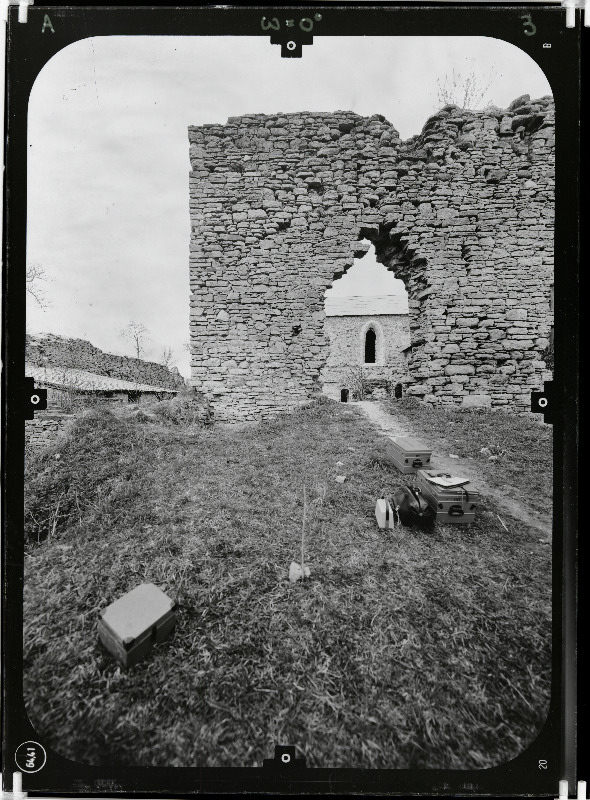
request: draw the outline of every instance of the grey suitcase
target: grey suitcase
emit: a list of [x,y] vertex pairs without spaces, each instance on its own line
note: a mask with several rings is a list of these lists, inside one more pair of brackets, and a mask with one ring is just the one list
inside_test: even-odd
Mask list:
[[418,469],[427,468],[430,466],[432,451],[425,443],[413,437],[405,436],[407,437],[396,437],[389,442],[386,449],[387,456],[394,466],[404,474],[416,473]]
[[99,623],[98,634],[101,642],[124,668],[137,663],[151,651],[155,644],[162,642],[173,630],[176,619],[175,611],[176,605],[174,601],[152,583],[140,585],[108,606],[102,613],[102,617]]
[[438,472],[434,470],[419,470],[416,476],[416,483],[435,512],[437,522],[466,524],[474,521],[476,510],[480,502],[480,494],[478,489],[470,482],[458,487],[444,488],[436,485],[428,480],[429,472],[433,477]]

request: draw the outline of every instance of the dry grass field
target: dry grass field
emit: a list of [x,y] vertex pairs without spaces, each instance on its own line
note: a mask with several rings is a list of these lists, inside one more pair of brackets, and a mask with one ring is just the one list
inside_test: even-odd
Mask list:
[[[163,419],[121,417],[108,410],[89,410],[52,448],[28,459],[26,480],[25,649],[25,691],[27,710],[42,741],[69,758],[85,763],[187,766],[255,766],[272,756],[274,744],[295,744],[310,766],[408,768],[485,768],[512,759],[536,737],[547,712],[551,674],[551,552],[537,530],[503,516],[510,533],[499,523],[492,500],[485,498],[473,525],[437,525],[430,529],[379,530],[374,519],[375,497],[404,484],[403,477],[379,458],[385,440],[353,407],[327,401],[258,425],[197,427]],[[97,641],[99,611],[141,582],[153,582],[179,602],[176,632],[139,665],[123,672]],[[449,412],[408,403],[395,408],[417,418],[442,440],[460,434],[462,447],[480,450],[484,428],[498,430],[526,474],[505,483],[531,495],[551,470],[551,436],[532,421],[489,412],[447,418]],[[288,582],[289,563],[299,560],[304,486],[314,503],[308,524],[306,557],[312,576],[303,583]],[[500,462],[483,460],[478,466],[493,481]],[[535,442],[534,462],[523,452]]]

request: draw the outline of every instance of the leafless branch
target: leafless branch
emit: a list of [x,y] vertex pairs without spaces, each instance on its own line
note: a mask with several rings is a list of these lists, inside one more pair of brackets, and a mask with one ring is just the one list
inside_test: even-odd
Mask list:
[[49,280],[45,270],[39,263],[30,263],[26,265],[26,292],[30,295],[40,308],[45,309],[50,305],[46,297],[43,284]]
[[146,353],[145,345],[149,337],[148,331],[143,324],[132,321],[121,331],[121,336],[131,341],[138,359],[142,358]]
[[174,365],[174,355],[173,351],[171,347],[164,347],[160,359],[160,363],[168,369],[171,369]]
[[437,98],[439,105],[455,105],[463,109],[477,110],[490,104],[489,99],[486,103],[485,98],[495,76],[495,69],[493,67],[487,75],[478,75],[474,60],[470,61],[465,71],[458,71],[453,68],[452,72],[437,81]]

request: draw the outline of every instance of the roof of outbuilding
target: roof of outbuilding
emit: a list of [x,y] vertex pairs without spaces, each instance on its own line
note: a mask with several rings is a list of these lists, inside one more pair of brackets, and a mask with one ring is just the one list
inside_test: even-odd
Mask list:
[[407,296],[399,295],[359,296],[328,296],[325,301],[325,310],[326,316],[366,316],[389,315],[408,315],[408,310]]
[[26,364],[25,369],[26,376],[34,378],[36,384],[40,386],[48,386],[56,388],[69,388],[82,391],[138,391],[146,393],[164,393],[177,394],[177,390],[149,385],[98,374],[71,368],[61,367],[39,366]]

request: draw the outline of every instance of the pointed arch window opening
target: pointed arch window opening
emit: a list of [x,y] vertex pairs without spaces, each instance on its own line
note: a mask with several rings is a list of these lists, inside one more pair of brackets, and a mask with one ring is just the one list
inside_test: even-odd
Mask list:
[[376,364],[376,342],[377,336],[374,328],[372,326],[367,329],[365,334],[364,353],[364,360],[366,364]]

